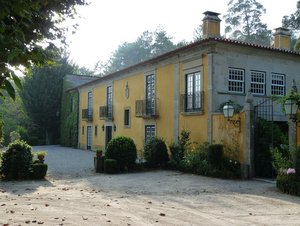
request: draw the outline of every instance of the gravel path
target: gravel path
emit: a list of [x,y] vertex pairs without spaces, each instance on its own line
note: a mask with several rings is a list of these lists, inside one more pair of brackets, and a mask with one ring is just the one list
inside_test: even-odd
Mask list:
[[52,146],[34,146],[32,151],[38,151],[42,150],[48,152],[48,154],[45,158],[45,163],[48,164],[48,169],[47,176],[58,179],[61,178],[73,178],[87,176],[94,175],[93,167],[94,167],[93,159],[95,155],[95,153],[91,151],[82,150],[64,147],[54,145]]
[[0,225],[86,225],[90,226],[99,225],[117,226],[122,225],[141,226],[145,225],[172,226],[210,225],[214,226],[233,225],[249,226],[256,225],[299,225],[300,219],[300,198],[279,193],[276,189],[275,184],[252,180],[224,180],[182,173],[174,171],[157,171],[111,175],[93,173],[93,152],[55,146],[40,146],[33,149],[49,151],[46,159],[49,169],[46,180],[32,181],[0,181]]

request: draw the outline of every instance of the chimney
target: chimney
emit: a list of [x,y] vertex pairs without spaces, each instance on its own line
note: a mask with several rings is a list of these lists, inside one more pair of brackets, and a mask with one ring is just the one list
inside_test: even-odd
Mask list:
[[207,11],[203,13],[205,16],[202,21],[203,21],[203,38],[216,37],[220,37],[220,23],[221,19],[218,17],[219,13],[214,12],[210,11]]
[[290,30],[286,28],[280,27],[275,29],[274,38],[274,47],[280,49],[290,50],[290,36],[291,38]]

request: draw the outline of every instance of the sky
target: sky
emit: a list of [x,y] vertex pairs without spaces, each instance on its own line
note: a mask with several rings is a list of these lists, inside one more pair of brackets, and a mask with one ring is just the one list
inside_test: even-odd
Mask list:
[[[79,26],[75,34],[67,36],[67,40],[69,44],[70,59],[75,63],[82,67],[93,69],[95,64],[99,61],[104,62],[108,60],[112,53],[120,45],[125,42],[132,42],[146,30],[153,31],[160,26],[165,30],[169,36],[173,37],[173,42],[177,43],[182,40],[193,41],[194,30],[202,23],[203,16],[203,12],[208,11],[212,11],[220,13],[220,20],[226,13],[228,0],[130,0],[88,0],[91,2],[89,6],[78,7],[78,12],[81,18],[77,18],[75,21]],[[266,14],[262,17],[262,21],[267,24],[269,29],[273,29],[281,26],[281,20],[284,15],[289,15],[295,12],[297,0],[287,0],[283,1],[271,0],[257,0],[267,9]],[[224,21],[221,21],[221,34],[224,34]]]

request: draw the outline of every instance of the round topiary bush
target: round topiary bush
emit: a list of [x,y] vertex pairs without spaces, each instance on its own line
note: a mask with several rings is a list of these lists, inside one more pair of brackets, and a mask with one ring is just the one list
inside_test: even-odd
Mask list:
[[167,147],[163,139],[161,138],[153,137],[155,138],[151,138],[148,142],[146,142],[144,149],[144,156],[149,166],[154,167],[161,166],[165,166],[169,160],[169,157]]
[[115,138],[114,138],[108,143],[106,151],[105,157],[109,159],[116,159],[120,167],[120,170],[124,170],[126,168],[131,168],[135,163],[137,157],[137,153],[136,146],[134,142],[131,138],[127,137],[120,136]]
[[24,179],[29,177],[31,168],[32,160],[31,146],[30,146],[24,141],[17,140],[9,144],[8,149],[3,153],[2,158],[1,172],[4,179]]
[[32,165],[32,175],[34,179],[43,179],[46,175],[48,167],[48,165],[43,163],[37,163]]
[[104,172],[110,174],[114,174],[118,173],[120,168],[118,163],[117,160],[113,159],[105,159],[104,162]]

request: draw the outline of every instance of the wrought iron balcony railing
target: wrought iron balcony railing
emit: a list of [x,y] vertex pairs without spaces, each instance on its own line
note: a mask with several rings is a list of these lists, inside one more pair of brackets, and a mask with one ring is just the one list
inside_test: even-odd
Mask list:
[[112,105],[108,105],[106,106],[100,106],[99,109],[99,115],[100,119],[107,120],[113,120],[113,107]]
[[203,111],[204,96],[204,92],[202,90],[201,92],[197,92],[192,94],[182,94],[181,97],[181,112],[187,113],[190,112],[198,112]]
[[154,118],[158,116],[159,114],[158,115],[157,103],[157,99],[153,98],[154,99],[136,100],[135,109],[135,113],[136,117],[150,118]]
[[93,111],[90,109],[82,109],[82,120],[91,121],[93,120]]

